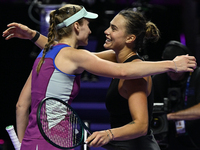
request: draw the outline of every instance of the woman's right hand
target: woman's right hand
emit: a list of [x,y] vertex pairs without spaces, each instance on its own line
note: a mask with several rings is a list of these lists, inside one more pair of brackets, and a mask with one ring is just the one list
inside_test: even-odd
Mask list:
[[180,56],[176,56],[173,60],[174,64],[174,72],[193,72],[197,65],[196,60],[197,59],[193,56],[184,55]]
[[19,23],[14,22],[12,23],[11,23],[6,26],[9,28],[4,31],[2,36],[5,37],[6,40],[8,40],[12,38],[28,39],[30,40],[35,36],[36,32],[36,31],[31,29],[24,25]]

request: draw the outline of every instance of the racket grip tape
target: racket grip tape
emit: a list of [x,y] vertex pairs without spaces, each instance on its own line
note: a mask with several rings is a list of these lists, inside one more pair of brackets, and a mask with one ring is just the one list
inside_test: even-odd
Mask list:
[[6,131],[7,131],[9,135],[15,149],[16,150],[20,150],[21,144],[19,141],[19,140],[14,129],[14,127],[15,126],[11,125],[6,127]]

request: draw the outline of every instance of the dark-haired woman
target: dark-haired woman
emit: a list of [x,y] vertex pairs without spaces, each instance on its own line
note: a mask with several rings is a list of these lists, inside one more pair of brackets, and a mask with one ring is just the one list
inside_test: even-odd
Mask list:
[[[107,106],[111,114],[117,112],[116,107],[123,101],[119,111],[130,115],[128,116],[121,114],[125,120],[121,119],[117,124],[115,115],[111,124],[113,129],[109,131],[97,132],[91,136],[95,138],[88,146],[100,146],[112,140],[124,140],[140,138],[150,136],[147,139],[153,138],[148,124],[151,114],[151,109],[152,100],[146,100],[151,92],[151,78],[144,76],[170,71],[182,72],[183,71],[193,71],[196,66],[196,61],[194,57],[188,56],[177,57],[173,61],[151,62],[143,62],[137,54],[138,49],[142,46],[143,39],[159,38],[158,31],[155,25],[150,22],[146,22],[139,13],[132,14],[139,18],[139,26],[131,26],[134,30],[129,30],[129,22],[127,18],[131,17],[129,13],[125,11],[118,15],[112,20],[109,28],[105,32],[107,38],[104,47],[114,50],[103,51],[95,55],[86,50],[78,49],[78,46],[84,46],[88,44],[88,37],[91,32],[89,28],[89,19],[93,19],[97,18],[97,14],[87,12],[83,7],[76,5],[68,4],[50,13],[50,23],[48,39],[37,32],[21,24],[15,23],[9,24],[7,30],[3,32],[3,36],[7,39],[14,37],[25,39],[30,39],[41,48],[44,48],[35,60],[31,73],[23,88],[16,106],[17,130],[19,139],[22,143],[21,150],[50,150],[57,149],[44,140],[38,129],[36,121],[36,112],[39,102],[46,97],[54,97],[59,98],[70,104],[79,92],[80,84],[80,74],[85,70],[97,75],[114,78],[118,80],[115,84],[117,94],[116,98],[120,97],[113,106],[113,99],[107,102]],[[97,133],[104,136],[97,141],[99,136],[95,136]],[[28,112],[31,105],[31,113]],[[112,94],[113,91],[108,92]],[[133,131],[137,129],[140,131]],[[108,93],[108,99],[110,97]]]

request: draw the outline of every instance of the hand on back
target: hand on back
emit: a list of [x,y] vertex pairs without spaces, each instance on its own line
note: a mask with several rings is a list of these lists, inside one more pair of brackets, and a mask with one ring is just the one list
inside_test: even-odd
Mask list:
[[30,40],[35,35],[36,31],[33,30],[22,24],[13,22],[14,23],[11,23],[6,26],[9,28],[4,31],[2,36],[5,37],[6,40],[8,40],[12,38],[28,39]]

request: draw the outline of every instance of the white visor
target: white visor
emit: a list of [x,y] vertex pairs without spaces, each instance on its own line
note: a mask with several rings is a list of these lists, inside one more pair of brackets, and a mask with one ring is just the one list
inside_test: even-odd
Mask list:
[[96,19],[98,16],[98,14],[89,12],[88,13],[84,7],[82,9],[70,17],[65,20],[61,23],[59,23],[56,27],[57,30],[66,26],[67,27],[73,23],[77,21],[82,18],[92,19]]

